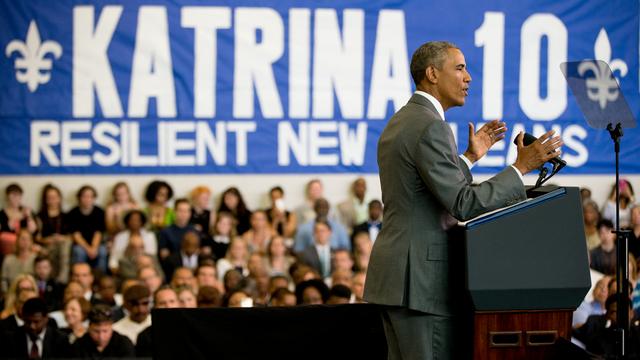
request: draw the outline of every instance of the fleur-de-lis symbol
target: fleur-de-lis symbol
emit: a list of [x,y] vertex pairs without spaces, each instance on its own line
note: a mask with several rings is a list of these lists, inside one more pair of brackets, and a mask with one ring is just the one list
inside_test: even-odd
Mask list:
[[627,65],[622,59],[611,59],[611,45],[606,31],[603,27],[600,31],[595,43],[594,50],[596,60],[600,60],[605,63],[600,62],[586,61],[581,63],[578,68],[578,73],[583,77],[589,70],[593,73],[595,77],[586,79],[587,93],[589,99],[598,102],[601,109],[605,109],[608,102],[614,102],[619,97],[617,78],[608,76],[609,72],[606,68],[608,62],[611,70],[611,76],[615,70],[619,72],[620,77],[626,76],[628,70]]
[[15,51],[22,57],[17,57],[14,62],[14,67],[16,71],[16,80],[21,83],[26,83],[30,92],[34,92],[38,88],[39,84],[45,84],[50,80],[52,64],[51,59],[45,58],[46,54],[51,53],[56,60],[62,55],[62,49],[59,43],[52,41],[46,41],[42,43],[36,23],[32,20],[30,23],[26,36],[26,42],[18,40],[13,40],[6,46],[5,55],[9,58]]

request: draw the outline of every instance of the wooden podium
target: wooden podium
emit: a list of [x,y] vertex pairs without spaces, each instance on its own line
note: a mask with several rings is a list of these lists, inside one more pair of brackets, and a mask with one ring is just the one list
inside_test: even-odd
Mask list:
[[469,299],[470,326],[473,330],[473,360],[496,359],[546,359],[550,357],[558,338],[570,339],[572,313],[581,302],[590,287],[590,281],[579,191],[576,187],[545,187],[534,191],[530,191],[528,200],[514,206],[481,216],[465,223],[461,223],[456,229],[464,239],[466,286]]

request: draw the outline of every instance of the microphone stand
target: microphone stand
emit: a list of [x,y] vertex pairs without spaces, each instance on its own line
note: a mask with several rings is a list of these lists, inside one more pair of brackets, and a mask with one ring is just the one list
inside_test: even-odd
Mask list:
[[614,232],[616,234],[617,264],[616,268],[617,290],[618,303],[617,306],[617,318],[616,331],[618,336],[616,338],[617,358],[621,360],[627,359],[628,355],[629,325],[629,313],[630,301],[629,297],[628,250],[628,241],[631,230],[620,230],[620,216],[619,163],[620,139],[623,135],[621,124],[617,123],[615,127],[609,122],[607,129],[614,143],[615,153],[615,176],[616,180],[615,184],[616,206],[616,228]]

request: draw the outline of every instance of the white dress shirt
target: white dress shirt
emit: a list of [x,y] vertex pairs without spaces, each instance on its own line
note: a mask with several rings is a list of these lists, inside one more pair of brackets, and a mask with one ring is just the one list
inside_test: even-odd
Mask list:
[[[36,341],[35,341],[37,346],[39,357],[42,358],[43,348],[43,342],[46,331],[46,325],[38,335]],[[28,334],[26,335],[27,339],[27,353],[30,354],[33,345],[33,341],[32,341],[30,336]]]

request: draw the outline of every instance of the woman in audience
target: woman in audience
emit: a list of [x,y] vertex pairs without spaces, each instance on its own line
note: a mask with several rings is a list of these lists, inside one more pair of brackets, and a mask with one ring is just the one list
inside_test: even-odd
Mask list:
[[284,275],[288,276],[289,270],[291,266],[296,260],[291,256],[287,255],[287,247],[286,249],[284,238],[277,236],[272,238],[267,248],[267,270],[270,276],[279,275]]
[[198,307],[196,295],[191,287],[187,286],[183,286],[176,289],[176,291],[181,308],[196,308]]
[[240,237],[235,237],[230,243],[225,257],[217,261],[217,273],[220,281],[222,281],[227,271],[231,269],[236,269],[240,271],[243,276],[247,276],[249,272],[248,267],[248,260],[250,255],[246,241]]
[[220,259],[225,256],[231,239],[236,237],[237,233],[233,224],[234,222],[233,216],[228,212],[218,212],[213,229],[213,241],[211,245],[211,251],[214,255],[216,259]]
[[297,218],[295,214],[287,210],[286,209],[284,199],[284,190],[279,185],[271,189],[269,194],[270,196],[271,206],[266,211],[268,218],[277,234],[284,237],[286,239],[293,239],[297,226]]
[[173,196],[173,190],[169,184],[163,181],[157,180],[149,184],[145,193],[145,198],[148,202],[148,206],[146,212],[149,218],[150,228],[153,232],[158,232],[165,227],[173,224],[175,218],[175,214],[172,207],[168,206],[168,202]]
[[600,214],[598,210],[597,204],[592,200],[588,200],[583,203],[583,213],[584,229],[587,242],[587,247],[589,251],[595,248],[600,244],[600,240],[597,227],[598,222],[600,219]]
[[40,210],[37,217],[39,228],[38,234],[35,239],[36,243],[42,247],[41,252],[45,254],[50,258],[53,269],[53,275],[57,281],[65,284],[68,280],[70,256],[72,242],[70,234],[70,226],[68,216],[62,209],[62,194],[59,188],[51,184],[46,184],[43,189],[41,200]]
[[86,262],[93,268],[98,269],[104,273],[107,271],[107,251],[103,241],[103,234],[105,230],[105,211],[95,204],[97,196],[95,188],[89,185],[83,185],[77,193],[78,205],[69,212],[69,218],[74,244],[72,250],[72,263]]
[[114,185],[112,192],[112,197],[111,201],[107,206],[105,210],[105,221],[108,234],[112,236],[125,229],[125,224],[123,220],[125,214],[126,214],[131,210],[139,208],[132,196],[128,185],[124,182],[119,182]]
[[144,252],[148,254],[157,254],[157,240],[154,233],[145,229],[146,217],[142,211],[133,209],[125,215],[123,220],[126,227],[126,230],[120,232],[115,236],[111,250],[109,262],[109,267],[114,274],[117,274],[118,270],[118,264],[124,253],[127,246],[133,238],[139,238],[144,246]]
[[192,213],[190,223],[194,225],[197,230],[202,234],[208,235],[213,227],[215,218],[214,214],[210,209],[211,190],[205,186],[198,186],[192,190],[190,195],[192,206]]
[[37,230],[37,226],[34,215],[30,209],[22,204],[23,189],[18,184],[12,183],[6,187],[5,191],[6,199],[5,207],[0,212],[0,262],[5,255],[13,253],[18,232],[22,228],[26,228],[30,233],[34,234]]
[[296,286],[296,290],[295,291],[298,305],[312,305],[325,304],[329,296],[329,289],[323,281],[319,279],[312,279],[310,280],[304,281]]
[[[620,204],[620,210],[619,214],[620,220],[620,228],[629,227],[631,215],[630,212],[632,206],[635,202],[633,187],[629,181],[625,179],[621,179],[619,182]],[[611,220],[615,229],[616,223],[616,188],[614,183],[608,199],[603,208],[602,215],[603,218]]]
[[[63,294],[62,303],[64,304],[72,298],[76,297],[80,297],[88,301],[90,301],[85,298],[84,293],[85,291],[82,285],[78,282],[74,281],[70,281],[65,288]],[[52,312],[48,314],[49,318],[54,319],[56,323],[59,328],[66,328],[68,325],[65,317],[64,306],[63,308]]]
[[266,247],[275,234],[275,232],[268,220],[266,212],[262,210],[257,210],[251,214],[251,229],[244,233],[243,238],[247,242],[250,252],[259,252],[264,254],[266,251]]
[[72,297],[66,300],[63,307],[64,317],[67,324],[66,328],[61,329],[64,333],[68,334],[69,343],[72,344],[86,333],[87,329],[85,322],[92,305],[83,297]]
[[220,204],[217,211],[219,213],[225,211],[230,213],[234,217],[235,227],[238,235],[242,235],[251,228],[250,222],[251,212],[247,207],[239,190],[235,187],[231,187],[226,190],[223,193],[220,200]]
[[629,250],[636,258],[640,257],[640,205],[634,205],[631,209],[631,213],[630,228],[631,232],[629,240]]
[[32,248],[33,246],[33,241],[32,236],[28,229],[24,228],[19,230],[18,237],[16,244],[15,254],[10,254],[5,257],[2,263],[1,274],[2,286],[3,290],[7,288],[20,273],[32,274],[34,267],[34,261],[37,254]]
[[15,305],[18,296],[20,292],[25,291],[31,291],[37,294],[38,290],[36,282],[33,276],[28,274],[20,274],[14,279],[9,288],[5,293],[5,297],[4,308],[0,314],[0,319],[4,319],[14,314],[15,312]]

